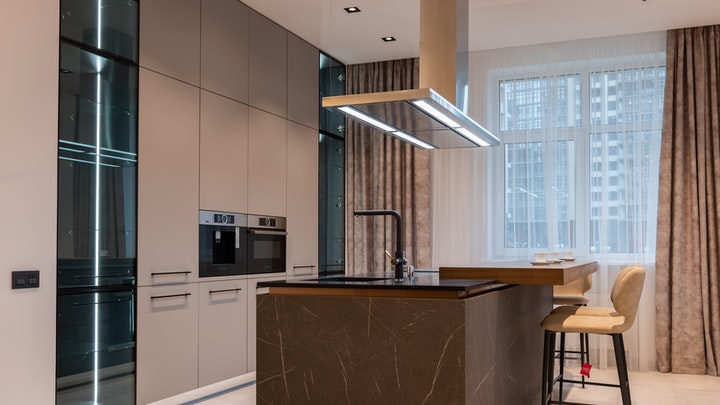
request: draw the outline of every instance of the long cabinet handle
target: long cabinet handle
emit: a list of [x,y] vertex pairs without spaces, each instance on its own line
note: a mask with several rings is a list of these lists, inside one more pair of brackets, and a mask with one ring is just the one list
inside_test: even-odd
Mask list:
[[185,297],[191,296],[191,293],[187,293],[173,294],[157,296],[151,296],[150,298],[151,300],[160,299],[170,298]]
[[123,274],[100,275],[87,275],[85,276],[81,275],[77,275],[73,277],[76,279],[85,279],[104,278],[123,277],[127,277],[132,275],[125,273],[121,273]]
[[152,271],[151,276],[166,275],[170,275],[187,274],[191,274],[191,271],[173,271],[171,272],[153,272]]
[[293,265],[293,269],[311,268],[315,268],[315,265]]
[[287,235],[287,231],[279,231],[261,230],[257,230],[253,229],[249,231],[249,233],[259,235]]
[[237,292],[242,291],[242,288],[234,288],[232,289],[213,290],[209,290],[209,294],[223,293],[232,292]]
[[101,301],[97,302],[85,303],[73,303],[72,305],[77,307],[82,306],[89,306],[96,305],[111,304],[127,302],[130,302],[127,300],[116,299],[118,300]]

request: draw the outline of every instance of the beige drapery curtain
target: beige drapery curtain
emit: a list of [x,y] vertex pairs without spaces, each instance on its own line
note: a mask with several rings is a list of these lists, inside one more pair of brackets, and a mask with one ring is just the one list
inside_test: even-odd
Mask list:
[[[391,263],[384,253],[385,249],[392,255],[395,250],[395,223],[392,217],[355,217],[352,212],[357,209],[393,209],[398,211],[403,219],[403,234],[405,255],[409,263],[418,268],[429,268],[431,261],[430,210],[431,190],[429,154],[395,138],[347,119],[346,149],[346,274],[359,274],[375,271],[391,271]],[[419,66],[417,58],[346,66],[347,87],[347,94],[356,94],[417,88],[419,80]]]
[[667,40],[667,76],[664,109],[660,175],[656,263],[657,267],[656,284],[656,338],[659,370],[663,372],[718,375],[720,364],[720,75],[720,25],[668,31]]

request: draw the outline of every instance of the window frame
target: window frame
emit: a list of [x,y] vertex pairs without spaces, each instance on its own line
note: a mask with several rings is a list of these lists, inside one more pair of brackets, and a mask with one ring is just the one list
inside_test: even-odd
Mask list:
[[[487,119],[489,127],[498,129],[500,145],[489,154],[489,164],[495,175],[488,181],[491,194],[489,211],[491,227],[488,231],[491,255],[496,259],[516,258],[523,255],[530,257],[536,250],[551,250],[554,248],[505,247],[505,216],[508,212],[505,206],[507,178],[505,168],[506,145],[513,143],[544,142],[546,131],[551,130],[554,134],[553,141],[573,140],[575,162],[574,203],[569,203],[568,211],[573,204],[575,213],[568,213],[568,220],[574,219],[574,247],[561,249],[573,250],[576,255],[595,255],[600,253],[590,252],[592,207],[592,167],[598,163],[591,160],[592,133],[626,132],[627,124],[608,124],[592,125],[591,114],[593,91],[591,84],[592,75],[606,72],[665,68],[664,63],[643,63],[625,58],[602,59],[602,67],[598,67],[595,59],[565,63],[558,63],[558,67],[549,74],[547,65],[530,66],[524,69],[496,69],[488,70],[486,79],[487,99]],[[501,97],[500,85],[502,81],[562,76],[580,75],[581,120],[578,126],[547,129],[519,130],[508,130],[500,131]],[[645,124],[651,131],[661,130],[662,124],[662,119]],[[603,253],[611,259],[639,252]],[[662,106],[663,91],[659,91],[660,105]],[[607,187],[609,179],[602,180],[603,188]],[[502,235],[493,234],[493,230],[502,230]],[[599,168],[604,168],[607,163],[604,159]]]

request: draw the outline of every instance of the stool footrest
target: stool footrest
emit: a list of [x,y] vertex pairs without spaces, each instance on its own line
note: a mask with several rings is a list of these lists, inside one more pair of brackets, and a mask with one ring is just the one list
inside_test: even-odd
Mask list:
[[[569,357],[567,356],[566,355],[565,360],[582,360],[582,356],[576,357],[577,356],[573,356]],[[558,359],[562,356],[561,355],[559,352],[555,354],[555,358]],[[582,355],[582,353],[576,352],[572,352],[566,351],[566,353],[576,353]]]
[[[564,383],[574,384],[602,386],[608,387],[619,388],[621,392],[622,401],[623,405],[631,405],[631,401],[624,345],[621,333],[611,334],[616,360],[619,384],[613,384],[590,381],[583,377],[582,381],[564,378],[565,349],[565,332],[557,332],[546,329],[544,340],[542,377],[541,400],[543,405],[554,404],[572,404],[568,402],[562,402],[563,394],[563,387]],[[559,373],[556,374],[554,370],[556,333],[560,333],[560,364]],[[553,388],[559,381],[558,397],[561,401],[552,401]]]
[[578,384],[582,384],[600,386],[619,388],[622,386],[620,384],[600,383],[602,382],[587,381],[571,380],[559,378],[555,378],[557,379],[553,382],[557,382],[561,381],[564,383]]
[[[565,353],[582,354],[584,353],[581,351],[575,351],[569,350],[565,350]],[[560,350],[556,350],[556,353],[560,353],[561,352]]]

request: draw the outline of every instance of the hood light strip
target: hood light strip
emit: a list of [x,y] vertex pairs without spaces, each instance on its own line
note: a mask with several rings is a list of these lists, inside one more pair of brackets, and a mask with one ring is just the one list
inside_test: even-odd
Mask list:
[[413,144],[419,147],[427,150],[436,149],[436,147],[413,136],[397,129],[387,124],[356,109],[349,106],[345,106],[337,108],[340,110],[351,116],[352,116],[382,131],[390,134]]
[[467,129],[448,117],[423,100],[412,101],[416,106],[424,111],[428,114],[446,125],[456,132],[477,145],[486,147],[490,145]]

